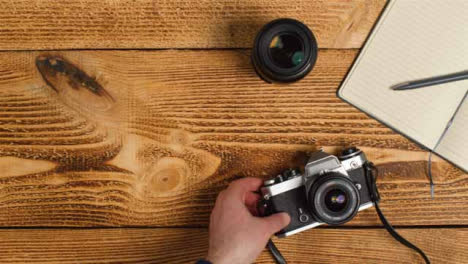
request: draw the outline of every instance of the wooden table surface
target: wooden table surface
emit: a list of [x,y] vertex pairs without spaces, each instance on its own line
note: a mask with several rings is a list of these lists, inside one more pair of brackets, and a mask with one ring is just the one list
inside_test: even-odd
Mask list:
[[[208,219],[217,193],[234,179],[248,176],[268,178],[286,168],[302,164],[308,154],[322,147],[334,153],[341,148],[352,145],[360,147],[378,165],[380,172],[378,184],[382,198],[381,207],[387,217],[403,235],[426,251],[434,263],[468,263],[468,174],[437,158],[434,165],[435,199],[431,200],[426,170],[428,153],[418,146],[338,99],[335,92],[385,4],[382,0],[314,1],[249,0],[103,1],[4,1],[0,1],[0,262],[99,263],[190,263],[206,254]],[[365,210],[343,227],[320,227],[276,242],[290,263],[422,263],[419,256],[393,240],[382,227],[374,210]],[[280,17],[293,17],[306,23],[316,35],[320,49],[316,67],[305,79],[290,85],[271,85],[259,80],[250,64],[250,49],[257,30],[268,21]],[[92,91],[88,84],[63,81],[46,83],[36,67],[36,59],[49,56],[65,59],[96,80],[102,87],[101,92]],[[258,263],[273,263],[266,250],[258,259]]]

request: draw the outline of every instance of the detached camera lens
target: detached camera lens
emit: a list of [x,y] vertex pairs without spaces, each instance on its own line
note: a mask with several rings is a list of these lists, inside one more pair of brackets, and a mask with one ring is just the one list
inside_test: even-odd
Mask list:
[[317,219],[322,222],[332,225],[342,224],[352,219],[358,212],[360,201],[359,192],[350,179],[338,173],[332,173],[323,176],[313,184],[309,194],[309,204]]
[[301,79],[311,71],[315,63],[317,56],[317,44],[315,38],[309,28],[299,21],[291,19],[277,19],[264,26],[259,32],[255,40],[254,47],[252,54],[252,61],[256,71],[261,78],[268,82],[292,82]]

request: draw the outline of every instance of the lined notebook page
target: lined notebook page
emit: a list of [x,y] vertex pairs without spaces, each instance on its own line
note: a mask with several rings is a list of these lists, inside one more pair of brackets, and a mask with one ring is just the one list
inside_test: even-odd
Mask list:
[[[339,91],[339,96],[389,126],[430,149],[434,147],[468,88],[467,81],[454,82],[420,89],[404,91],[393,91],[389,87],[402,82],[468,70],[468,0],[395,0],[390,2],[381,18]],[[455,154],[453,150],[458,143],[453,143],[454,148],[448,149],[444,148],[444,153],[454,153],[450,157],[455,158],[464,153]],[[463,136],[454,132],[451,136],[454,141],[462,140]],[[457,122],[466,122],[466,118],[462,120]]]
[[[466,171],[468,171],[468,102],[466,98],[456,115],[451,126],[436,149],[437,153],[456,164]],[[464,84],[468,86],[468,82]]]

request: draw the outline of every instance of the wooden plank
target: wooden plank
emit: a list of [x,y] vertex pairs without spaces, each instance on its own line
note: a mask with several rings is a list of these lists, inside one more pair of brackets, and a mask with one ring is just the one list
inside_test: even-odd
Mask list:
[[[207,232],[203,229],[79,229],[75,230],[61,229],[6,229],[0,230],[0,263],[161,263],[192,263],[206,255],[208,242]],[[292,263],[423,263],[418,255],[391,238],[384,229],[315,229],[284,239],[276,239],[275,242],[287,260]],[[429,228],[417,229],[410,228],[399,230],[401,234],[413,242],[426,252],[433,263],[465,263],[468,258],[468,229],[464,228],[450,229],[433,229]],[[258,259],[256,263],[274,263],[268,252],[264,251]]]
[[363,42],[384,5],[384,0],[319,1],[299,0],[292,1],[272,0],[209,0],[199,1],[195,0],[159,1],[143,0],[133,1],[129,0],[109,1],[74,0],[65,2],[49,0],[32,2],[27,0],[17,1],[1,0],[0,5],[0,50],[75,49],[130,49],[153,48],[250,48],[254,37],[260,27],[271,20],[282,17],[289,17],[301,20],[314,30],[321,48],[357,48],[362,46]]
[[[380,167],[379,185],[382,197],[382,210],[395,225],[466,225],[468,221],[468,175],[440,160],[435,160],[434,177],[436,185],[436,199],[430,200],[426,168],[427,154],[414,144],[336,98],[335,91],[355,56],[355,51],[326,50],[320,52],[317,66],[311,74],[302,81],[289,85],[269,85],[260,80],[251,69],[248,52],[232,50],[228,51],[97,51],[39,52],[0,52],[0,226],[145,226],[206,226],[211,208],[218,192],[234,178],[248,176],[268,178],[286,168],[303,165],[308,154],[322,147],[333,153],[346,146],[357,145]],[[358,214],[350,225],[381,225],[372,209]],[[44,81],[35,64],[36,58],[49,85]],[[86,79],[86,75],[97,76],[97,81]],[[52,64],[45,68],[45,59]],[[68,62],[66,71],[62,59]]]

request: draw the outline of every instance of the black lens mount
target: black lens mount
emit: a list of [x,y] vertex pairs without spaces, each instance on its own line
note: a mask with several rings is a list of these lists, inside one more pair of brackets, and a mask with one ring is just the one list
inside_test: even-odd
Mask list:
[[270,83],[275,82],[293,82],[302,78],[311,71],[316,61],[317,55],[317,43],[313,34],[307,26],[297,20],[284,18],[272,21],[264,26],[259,32],[256,37],[252,54],[252,62],[257,73],[261,78]]
[[359,191],[349,178],[341,174],[332,172],[326,175],[321,176],[312,186],[309,192],[309,205],[317,220],[332,225],[338,225],[349,221],[356,215],[359,209],[360,201]]

